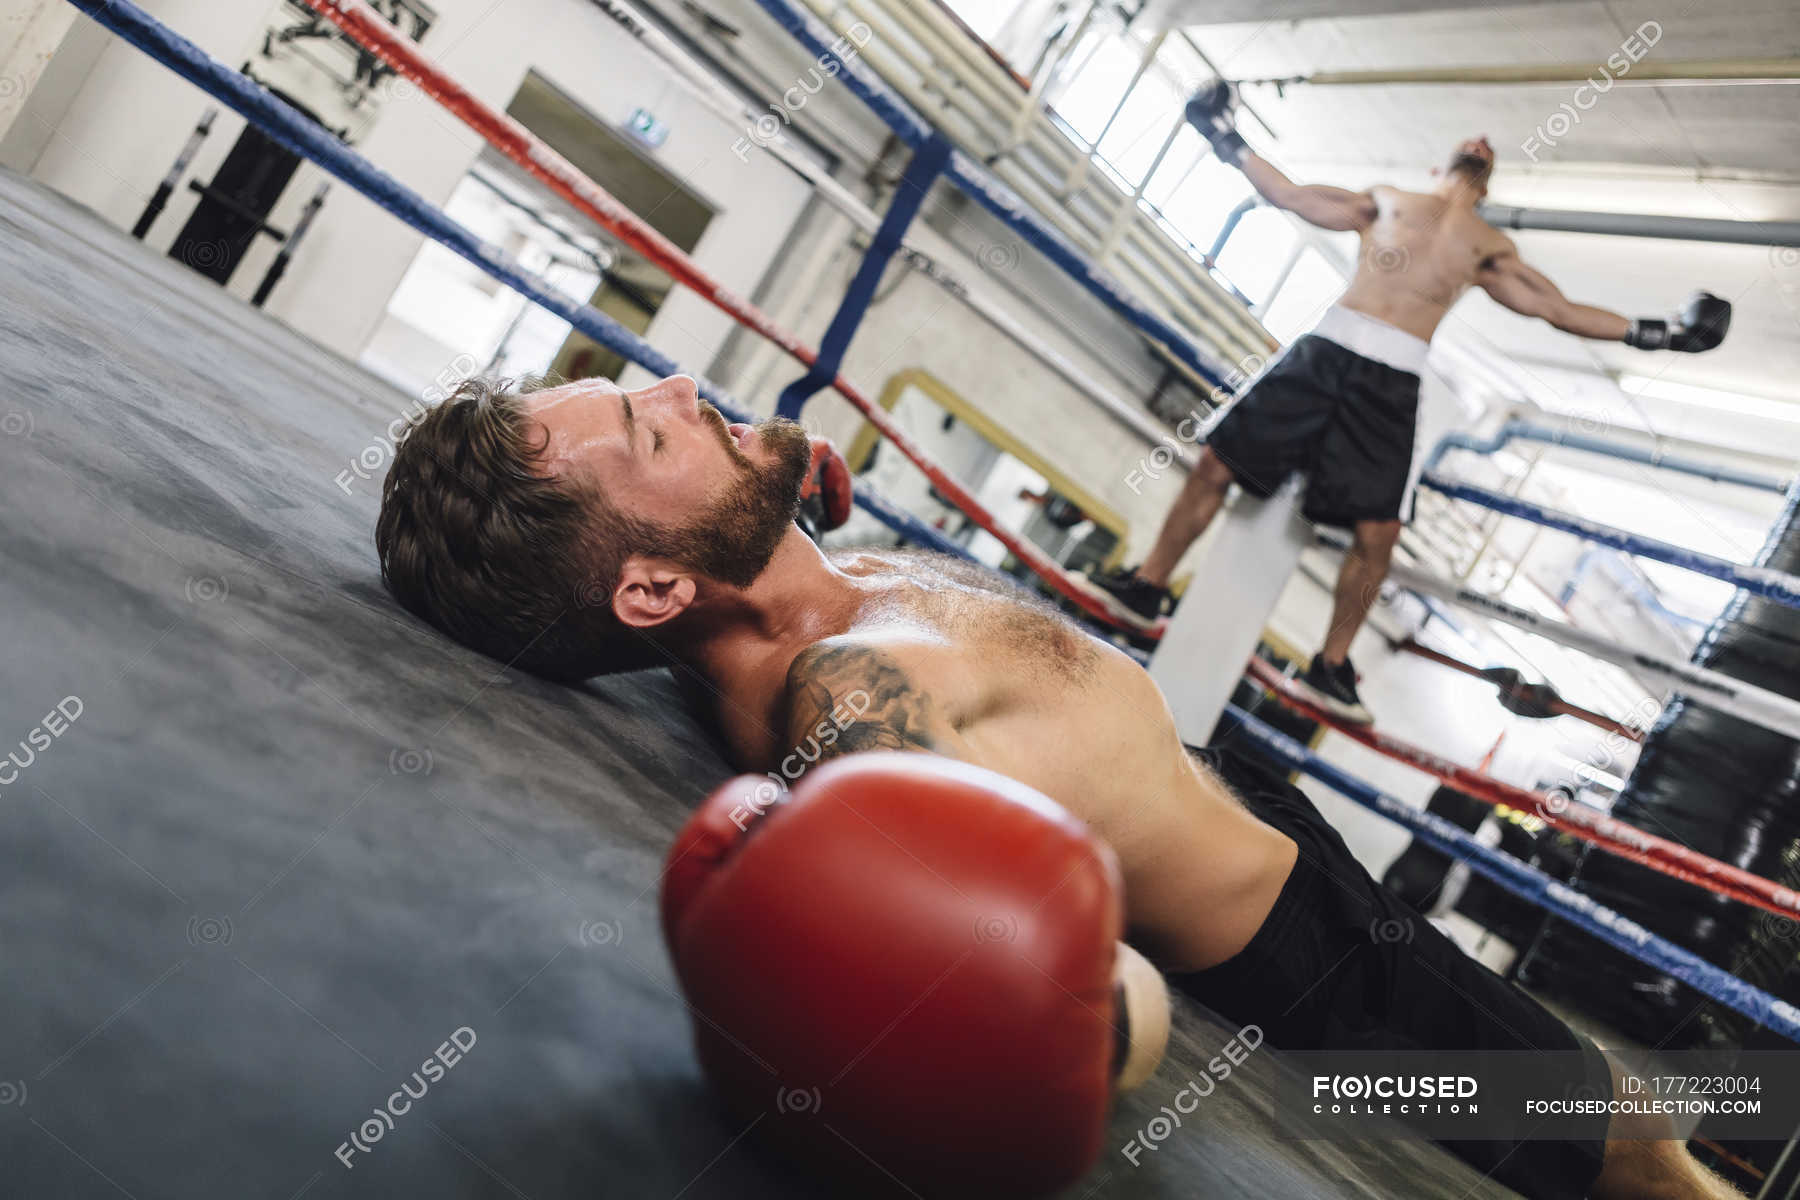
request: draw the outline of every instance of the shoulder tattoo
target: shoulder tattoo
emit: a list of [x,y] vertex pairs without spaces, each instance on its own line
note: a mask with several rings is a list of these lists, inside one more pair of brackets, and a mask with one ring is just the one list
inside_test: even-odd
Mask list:
[[788,673],[788,733],[796,744],[791,750],[806,762],[870,750],[934,750],[933,727],[937,724],[931,700],[889,653],[866,646],[818,644],[797,655]]

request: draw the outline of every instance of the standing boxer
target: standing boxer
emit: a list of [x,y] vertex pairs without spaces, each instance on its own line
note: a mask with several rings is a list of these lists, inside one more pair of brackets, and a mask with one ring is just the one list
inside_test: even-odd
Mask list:
[[1234,482],[1253,495],[1266,498],[1295,470],[1309,475],[1304,514],[1312,521],[1351,528],[1354,540],[1336,584],[1332,617],[1322,648],[1298,682],[1319,705],[1349,720],[1369,722],[1347,654],[1386,573],[1404,519],[1408,519],[1419,381],[1430,340],[1453,305],[1473,284],[1508,308],[1580,337],[1623,342],[1638,348],[1699,352],[1718,346],[1730,325],[1731,303],[1701,291],[1674,319],[1634,319],[1567,299],[1549,279],[1523,262],[1511,240],[1476,215],[1494,165],[1494,151],[1484,136],[1459,144],[1436,190],[1417,194],[1381,184],[1361,192],[1323,185],[1298,185],[1248,147],[1235,128],[1235,93],[1217,80],[1190,100],[1186,114],[1223,160],[1239,167],[1265,201],[1325,230],[1358,232],[1361,246],[1355,277],[1311,333],[1297,340],[1218,420],[1144,562],[1097,578],[1099,585],[1142,616],[1155,617],[1170,602],[1169,580],[1183,554],[1210,525]]

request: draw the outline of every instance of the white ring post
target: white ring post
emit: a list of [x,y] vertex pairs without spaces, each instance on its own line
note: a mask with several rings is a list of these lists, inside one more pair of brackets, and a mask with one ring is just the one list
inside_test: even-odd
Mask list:
[[1298,565],[1302,550],[1315,539],[1311,525],[1298,515],[1306,478],[1295,474],[1266,501],[1240,492],[1230,499],[1194,563],[1192,591],[1171,617],[1148,670],[1166,697],[1182,740],[1194,745],[1207,744],[1287,582]]

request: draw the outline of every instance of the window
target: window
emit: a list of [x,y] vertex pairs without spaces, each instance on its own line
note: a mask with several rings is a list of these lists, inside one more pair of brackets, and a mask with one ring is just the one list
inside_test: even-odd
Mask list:
[[1231,210],[1252,193],[1251,185],[1240,171],[1209,156],[1198,164],[1160,207],[1163,214],[1173,227],[1203,251],[1208,250]]
[[1289,220],[1278,211],[1265,207],[1257,207],[1245,213],[1219,257],[1216,266],[1252,303],[1261,303],[1267,300],[1299,236]]
[[1303,252],[1294,269],[1263,315],[1262,323],[1269,332],[1284,343],[1290,342],[1312,327],[1325,309],[1343,290],[1345,279],[1316,248],[1309,246]]
[[1082,42],[1065,60],[1065,81],[1049,103],[1084,143],[1092,146],[1119,102],[1137,69],[1143,50],[1135,40],[1120,35],[1116,30],[1102,27],[1089,30]]
[[992,43],[1019,6],[1019,0],[946,0],[947,7],[982,40]]
[[[1180,120],[1184,99],[1159,73],[1147,73],[1131,91],[1097,151],[1116,168],[1134,190],[1143,179],[1175,122]],[[1171,145],[1171,156],[1177,147]]]
[[1179,186],[1184,183],[1200,161],[1212,152],[1202,137],[1190,126],[1184,125],[1145,191],[1145,199],[1160,210],[1166,210],[1169,200]]

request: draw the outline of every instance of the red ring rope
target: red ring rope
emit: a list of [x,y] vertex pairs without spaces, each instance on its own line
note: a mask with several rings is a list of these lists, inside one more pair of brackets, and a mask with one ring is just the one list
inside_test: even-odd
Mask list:
[[[1553,710],[1555,715],[1567,715],[1606,731],[1636,742],[1643,742],[1645,734],[1643,730],[1586,708],[1571,703],[1558,697]],[[1494,683],[1481,668],[1425,646],[1409,637],[1403,640],[1389,643],[1392,649],[1434,662],[1490,684]]]
[[1344,721],[1298,696],[1278,670],[1260,658],[1252,658],[1247,673],[1273,693],[1283,705],[1370,748],[1427,773],[1485,803],[1506,806],[1538,817],[1553,827],[1658,872],[1787,917],[1800,912],[1800,893],[1664,838],[1652,835],[1576,801],[1560,810],[1551,797],[1499,781],[1483,773],[1455,764],[1368,726]]

